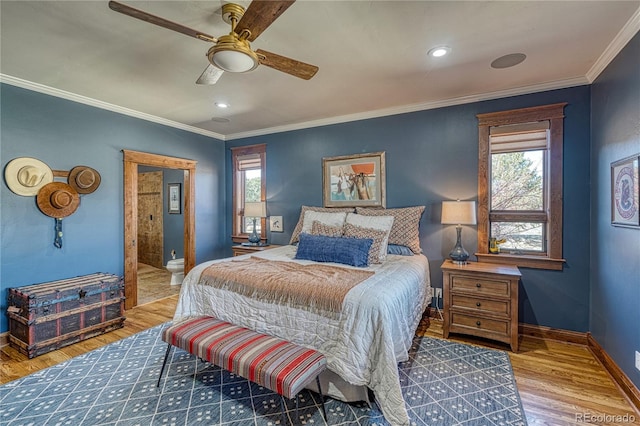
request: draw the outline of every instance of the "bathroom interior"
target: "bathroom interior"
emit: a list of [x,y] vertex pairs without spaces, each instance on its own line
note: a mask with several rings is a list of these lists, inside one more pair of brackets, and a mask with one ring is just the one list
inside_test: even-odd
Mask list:
[[140,305],[179,293],[183,277],[184,261],[184,245],[183,186],[183,171],[144,166],[138,166],[138,263],[137,300]]

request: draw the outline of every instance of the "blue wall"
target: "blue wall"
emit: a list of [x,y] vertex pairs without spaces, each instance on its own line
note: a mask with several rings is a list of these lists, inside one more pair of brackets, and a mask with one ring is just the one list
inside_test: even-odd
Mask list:
[[19,196],[10,191],[4,182],[0,185],[1,245],[0,298],[0,332],[7,331],[7,288],[98,272],[123,275],[123,159],[122,148],[197,160],[196,179],[196,262],[221,257],[228,242],[225,237],[224,143],[207,137],[4,84],[0,88],[1,164],[3,169],[11,159],[24,156],[34,157],[46,162],[52,169],[68,170],[77,165],[87,165],[99,171],[103,180],[95,193],[81,196],[81,205],[74,214],[63,220],[64,241],[62,250],[53,246],[54,220],[42,214],[37,208],[34,197]]
[[640,153],[640,34],[637,34],[592,85],[592,135],[591,158],[592,188],[591,251],[591,304],[590,329],[595,339],[634,383],[640,389],[640,371],[634,368],[634,352],[640,350],[640,230],[611,226],[611,186],[610,163]]
[[[387,207],[427,205],[421,223],[421,246],[430,260],[432,284],[442,286],[440,266],[455,243],[455,228],[440,225],[440,208],[442,200],[477,199],[478,135],[476,114],[561,102],[569,102],[565,109],[564,166],[564,253],[567,263],[563,271],[522,269],[523,276],[520,299],[520,321],[527,323],[583,332],[588,331],[589,311],[589,166],[590,90],[586,86],[425,111],[230,141],[226,143],[228,148],[241,145],[267,143],[267,205],[269,215],[282,215],[285,233],[271,233],[269,240],[275,244],[286,244],[297,221],[301,205],[322,206],[322,157],[379,151],[386,151]],[[463,231],[463,244],[471,253],[477,249],[476,227],[467,227]],[[227,199],[231,201],[231,187],[227,184]],[[227,167],[227,181],[231,183],[231,169]],[[227,165],[230,164],[230,152],[227,148]],[[226,214],[233,215],[230,204]]]

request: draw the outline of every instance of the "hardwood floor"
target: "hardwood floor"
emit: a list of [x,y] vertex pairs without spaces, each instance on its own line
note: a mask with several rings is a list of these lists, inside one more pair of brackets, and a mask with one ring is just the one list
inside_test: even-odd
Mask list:
[[137,273],[137,296],[138,306],[163,298],[180,293],[181,285],[170,285],[172,273],[163,268],[158,268],[139,262]]
[[[632,406],[588,348],[584,346],[525,336],[521,336],[519,353],[509,353],[519,391],[529,425],[566,425],[587,424],[610,425],[640,425],[640,413]],[[0,348],[0,385],[35,372],[172,319],[178,297],[175,295],[136,307],[126,312],[127,319],[124,328],[45,354],[30,360],[9,346]],[[419,335],[442,338],[442,322],[425,318],[418,329]],[[452,340],[507,350],[506,345],[465,336],[451,335]]]

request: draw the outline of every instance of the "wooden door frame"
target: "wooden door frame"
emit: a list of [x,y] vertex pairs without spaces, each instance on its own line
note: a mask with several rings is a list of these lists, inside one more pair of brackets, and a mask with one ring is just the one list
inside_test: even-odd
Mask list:
[[138,165],[174,169],[180,169],[184,171],[184,184],[183,188],[184,198],[184,271],[186,275],[195,265],[195,172],[197,161],[122,149],[124,165],[124,268],[125,298],[125,309],[130,309],[137,305],[137,273],[138,261],[137,256],[138,176]]

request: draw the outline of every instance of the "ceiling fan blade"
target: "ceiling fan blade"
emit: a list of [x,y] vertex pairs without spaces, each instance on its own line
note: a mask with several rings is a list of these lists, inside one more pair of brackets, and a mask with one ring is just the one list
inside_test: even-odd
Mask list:
[[210,64],[209,64],[199,78],[197,79],[196,84],[209,85],[215,84],[222,75],[224,71]]
[[295,0],[253,0],[236,26],[235,31],[238,35],[245,29],[250,31],[251,35],[246,40],[252,42],[285,11],[293,4]]
[[115,11],[132,17],[165,28],[205,41],[216,42],[216,38],[212,36],[171,21],[165,19],[112,0],[113,1],[109,1],[109,8]]
[[312,65],[279,55],[259,49],[255,51],[257,53],[260,63],[261,64],[297,77],[305,80],[309,80],[316,74],[319,69],[317,66]]

